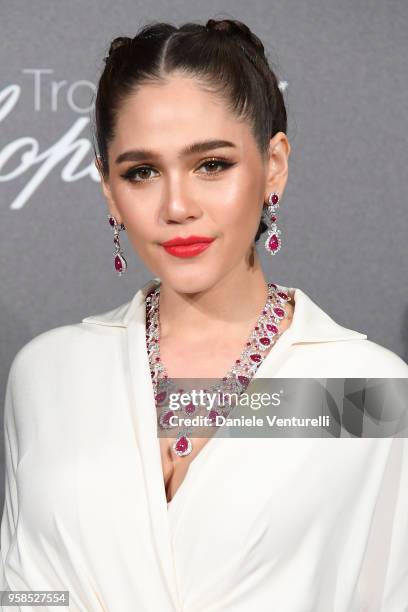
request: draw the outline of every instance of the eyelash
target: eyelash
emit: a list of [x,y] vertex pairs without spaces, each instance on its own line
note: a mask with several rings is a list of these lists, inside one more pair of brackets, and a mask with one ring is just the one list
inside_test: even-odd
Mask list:
[[[138,180],[134,180],[135,175],[142,170],[151,170],[152,166],[144,165],[136,168],[131,168],[121,175],[124,179],[132,183],[139,183],[148,182],[152,180],[152,178]],[[231,167],[235,164],[220,158],[212,158],[204,161],[199,167],[201,167],[210,164],[215,164],[222,167],[222,169],[215,172],[208,172],[204,174],[217,175]]]

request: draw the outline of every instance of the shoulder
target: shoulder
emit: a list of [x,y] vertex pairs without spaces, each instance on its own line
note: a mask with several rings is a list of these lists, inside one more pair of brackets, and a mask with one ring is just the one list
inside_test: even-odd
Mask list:
[[[9,375],[10,379],[17,379],[19,383],[28,378],[33,379],[40,375],[51,380],[52,373],[58,369],[61,376],[72,368],[79,368],[85,365],[88,370],[92,363],[109,351],[117,340],[119,328],[114,328],[98,326],[90,326],[81,322],[53,328],[37,335],[23,345],[15,355],[10,366]],[[107,348],[104,352],[103,347]]]
[[370,373],[370,377],[387,377],[403,378],[408,377],[408,364],[397,354],[388,348],[368,339],[356,342],[357,345],[354,350],[354,359],[357,365],[361,361],[361,368],[366,368]]
[[78,375],[76,379],[84,378],[84,374],[97,375],[94,373],[101,372],[115,364],[115,357],[123,348],[123,341],[129,321],[133,319],[144,321],[144,296],[146,291],[158,281],[154,278],[136,292],[132,299],[106,312],[87,316],[77,323],[56,327],[39,334],[30,340],[19,349],[12,362],[9,374],[10,378],[18,377],[18,381],[32,379],[38,374],[43,380],[47,377],[52,382],[52,377],[60,379]]
[[35,363],[37,359],[46,355],[50,356],[57,355],[62,348],[69,346],[78,341],[82,341],[84,337],[81,327],[82,323],[60,326],[43,332],[35,336],[25,343],[17,352],[12,363],[12,369],[17,371],[27,363]]
[[408,364],[398,355],[386,347],[365,338],[300,344],[296,348],[297,357],[303,361],[303,367],[311,371],[302,375],[306,376],[339,377],[357,378],[361,377],[368,378],[408,378]]
[[[123,345],[120,341],[121,336],[119,328],[114,328],[78,323],[53,328],[38,335],[22,346],[13,359],[9,371],[6,388],[5,420],[10,428],[10,421],[22,432],[31,432],[33,427],[37,432],[43,422],[66,423],[96,401],[102,404],[105,399],[108,381],[113,386],[121,381],[123,354]],[[26,440],[32,434],[27,433]]]
[[[352,346],[348,347],[347,356],[351,361],[354,367],[362,372],[367,372],[367,376],[372,377],[408,377],[408,364],[397,354],[388,348],[368,339],[351,341]],[[347,351],[344,347],[342,351]]]

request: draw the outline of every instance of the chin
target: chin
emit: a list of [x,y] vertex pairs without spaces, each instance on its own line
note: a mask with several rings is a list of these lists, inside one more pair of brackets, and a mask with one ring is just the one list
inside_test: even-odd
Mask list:
[[209,288],[217,282],[218,278],[216,274],[206,266],[201,268],[199,266],[188,269],[188,265],[186,267],[171,271],[168,269],[161,274],[157,274],[163,283],[179,293],[192,294],[204,291]]

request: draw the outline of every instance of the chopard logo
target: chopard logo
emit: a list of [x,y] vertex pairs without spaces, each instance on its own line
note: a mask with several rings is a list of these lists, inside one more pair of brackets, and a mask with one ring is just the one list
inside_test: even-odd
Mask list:
[[[0,183],[5,183],[23,176],[29,177],[26,183],[10,205],[10,209],[17,210],[23,208],[33,194],[53,170],[59,166],[62,182],[73,182],[88,176],[95,182],[101,181],[94,165],[92,144],[88,138],[81,135],[89,123],[93,104],[86,106],[80,104],[80,99],[86,97],[90,99],[97,89],[91,81],[79,80],[69,84],[64,80],[57,81],[51,78],[54,70],[41,68],[28,68],[22,70],[24,85],[10,84],[0,90],[0,124],[12,120],[12,114],[22,100],[22,93],[32,96],[33,124],[38,124],[38,118],[35,113],[47,113],[47,118],[52,113],[58,113],[63,109],[66,113],[66,107],[78,115],[88,115],[77,118],[67,130],[59,136],[58,140],[48,148],[41,151],[41,144],[34,137],[21,135],[0,148]],[[92,160],[88,160],[90,152]]]

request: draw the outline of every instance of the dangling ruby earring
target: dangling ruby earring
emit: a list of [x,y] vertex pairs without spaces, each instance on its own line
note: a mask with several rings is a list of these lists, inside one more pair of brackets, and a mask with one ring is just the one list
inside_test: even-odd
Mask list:
[[280,235],[281,237],[281,232],[277,227],[275,213],[279,207],[279,194],[276,192],[270,192],[268,199],[268,203],[267,207],[264,207],[263,214],[263,219],[268,227],[268,234],[265,243],[265,248],[271,255],[275,255],[280,250],[282,245]]
[[110,225],[114,231],[114,239],[115,250],[113,254],[114,258],[114,265],[115,269],[119,276],[120,276],[126,271],[127,267],[127,263],[123,255],[123,252],[120,245],[119,236],[119,231],[126,229],[122,222],[120,225],[112,215],[108,214],[108,220]]

